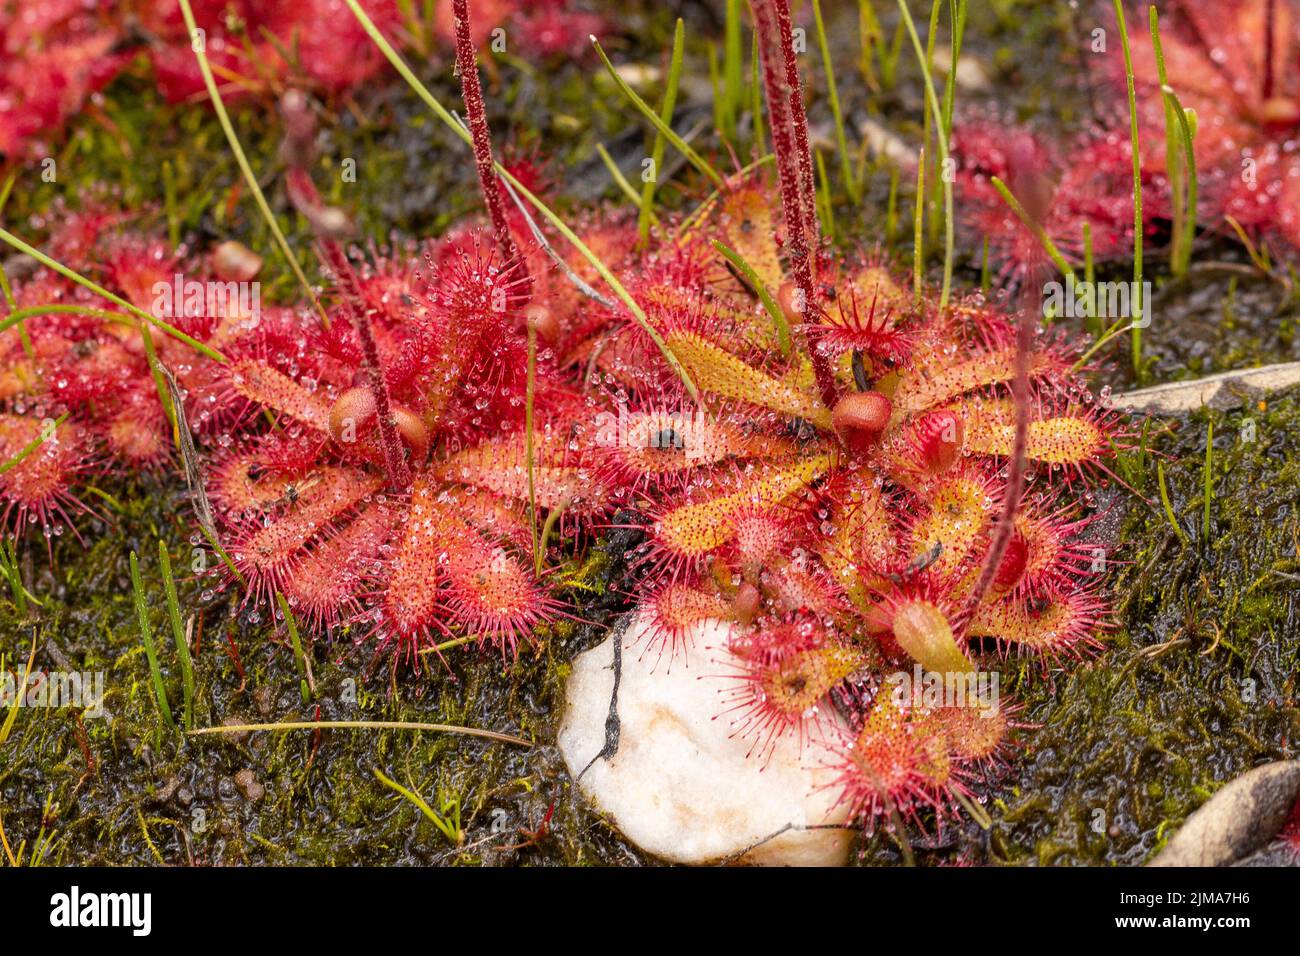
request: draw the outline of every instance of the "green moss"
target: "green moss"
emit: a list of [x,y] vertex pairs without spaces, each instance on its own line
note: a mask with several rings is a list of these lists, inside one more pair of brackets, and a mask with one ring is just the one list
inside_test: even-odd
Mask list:
[[[195,725],[320,719],[436,722],[497,730],[537,742],[531,749],[455,735],[382,730],[284,732],[188,739],[165,728],[152,700],[148,667],[134,617],[126,558],[132,548],[147,556],[160,529],[175,554],[188,553],[190,543],[174,536],[174,492],[148,483],[113,491],[126,508],[107,529],[88,529],[86,550],[67,535],[55,542],[55,568],[29,562],[31,588],[45,603],[38,622],[17,620],[11,604],[0,604],[0,647],[10,660],[26,658],[34,622],[38,629],[38,668],[105,672],[105,718],[79,718],[77,709],[24,708],[0,754],[0,810],[11,846],[33,839],[43,825],[55,836],[47,862],[88,864],[219,863],[342,865],[487,862],[563,863],[613,862],[632,853],[575,800],[554,744],[563,681],[573,654],[599,640],[617,602],[604,578],[585,573],[583,614],[590,622],[557,626],[512,661],[467,647],[392,679],[390,654],[378,657],[357,631],[344,631],[309,648],[316,688],[313,703],[303,706],[293,652],[282,630],[254,623],[201,575],[179,575],[182,616],[196,615]],[[455,799],[466,835],[463,846],[454,846],[414,806],[377,781],[374,767],[436,806]],[[165,634],[166,614],[156,560],[142,565],[154,626]],[[163,676],[172,702],[180,700],[180,671],[175,649],[160,641]],[[534,848],[507,849],[528,840],[553,802],[551,833]],[[587,565],[614,568],[618,562],[598,549]],[[249,799],[243,771],[265,792],[261,799]]]

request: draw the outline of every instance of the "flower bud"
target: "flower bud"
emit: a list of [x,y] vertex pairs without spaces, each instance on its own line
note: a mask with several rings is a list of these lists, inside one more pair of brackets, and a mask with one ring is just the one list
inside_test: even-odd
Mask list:
[[874,442],[888,425],[892,412],[892,402],[880,392],[868,391],[849,393],[837,403],[832,413],[832,424],[836,432],[847,441],[858,444]]
[[376,408],[373,395],[368,386],[354,386],[341,394],[335,401],[329,412],[329,432],[336,441],[345,442],[355,441],[358,427],[375,415]]

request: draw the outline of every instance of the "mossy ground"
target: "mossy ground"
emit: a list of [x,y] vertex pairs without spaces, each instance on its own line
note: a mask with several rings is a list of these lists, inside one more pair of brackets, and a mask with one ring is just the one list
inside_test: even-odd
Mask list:
[[[511,661],[461,648],[397,672],[349,633],[317,638],[308,646],[316,692],[304,703],[297,661],[282,628],[250,618],[189,568],[193,528],[180,482],[156,476],[130,482],[106,476],[95,506],[104,518],[54,539],[52,565],[38,534],[27,538],[20,565],[42,608],[25,619],[0,599],[0,652],[20,668],[35,638],[38,667],[105,672],[108,719],[83,719],[71,708],[22,710],[0,752],[0,812],[9,847],[42,845],[41,862],[84,864],[634,863],[646,860],[579,801],[554,744],[568,660],[597,641],[626,600],[617,590],[625,545],[617,537],[589,545],[563,572],[575,615]],[[912,835],[920,862],[1140,864],[1216,788],[1252,764],[1293,754],[1300,723],[1295,684],[1300,652],[1294,575],[1300,573],[1300,394],[1226,413],[1209,411],[1148,430],[1142,449],[1125,452],[1118,473],[1154,506],[1114,484],[1097,497],[1107,516],[1094,530],[1115,568],[1116,627],[1105,636],[1106,651],[1062,672],[1029,660],[1000,662],[1008,690],[1024,704],[1022,730],[1007,770],[975,785],[993,819],[988,831],[972,823]],[[198,107],[162,108],[144,80],[128,75],[107,90],[97,115],[78,119],[56,157],[58,182],[41,183],[38,167],[24,168],[5,218],[17,231],[38,236],[54,198],[78,203],[100,188],[198,248],[233,237],[264,253],[272,248],[210,113]],[[371,237],[430,235],[475,208],[472,163],[395,80],[334,108],[318,177]],[[1151,382],[1296,357],[1291,303],[1282,288],[1226,270],[1204,270],[1161,291],[1147,346]],[[609,180],[593,153],[598,140],[635,170],[645,133],[589,65],[531,71],[503,61],[489,86],[491,110],[522,148],[544,143],[552,174],[571,195],[599,195]],[[194,726],[317,719],[439,722],[500,731],[535,741],[531,749],[459,735],[386,730],[297,731],[189,738],[167,728],[158,713],[132,601],[127,556],[139,552],[169,700],[180,718],[182,688],[156,561],[157,539],[166,540],[179,574],[181,613],[202,630],[195,657]],[[970,46],[990,66],[996,89],[983,97],[1014,114],[1074,122],[1085,110],[1086,83],[1070,97],[1044,95],[1037,49],[1072,35],[1069,14],[1005,1],[969,28]],[[832,30],[846,109],[903,128],[921,112],[907,49],[896,88],[871,97],[853,69],[855,30]],[[236,126],[296,249],[309,248],[304,225],[285,210],[274,163],[276,130],[264,109],[235,110]],[[885,242],[888,169],[867,163],[866,203],[835,202],[842,232]],[[664,15],[631,13],[629,56],[658,64],[671,25]],[[460,822],[459,844],[374,775],[377,770]],[[1201,536],[1204,441],[1214,423],[1210,535]],[[263,295],[292,297],[296,292],[276,254],[268,251]],[[902,854],[884,831],[862,842],[864,862],[895,863]],[[1173,531],[1157,498],[1158,459],[1188,545]],[[718,23],[688,4],[688,36],[717,33]],[[684,96],[681,110],[708,117],[708,86]],[[456,101],[444,64],[427,70],[444,102]],[[909,199],[902,198],[892,239],[908,246]],[[1245,260],[1233,248],[1217,243],[1196,258]],[[348,155],[357,159],[357,183],[343,184],[337,166]],[[693,190],[664,186],[659,194],[671,204],[687,202]],[[1119,368],[1104,380],[1123,388],[1133,377]],[[686,75],[708,75],[694,54]],[[530,836],[553,806],[545,836]]]

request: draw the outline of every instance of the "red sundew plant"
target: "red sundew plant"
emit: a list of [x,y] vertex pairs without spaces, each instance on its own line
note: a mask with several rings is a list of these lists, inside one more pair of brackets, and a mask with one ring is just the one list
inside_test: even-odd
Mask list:
[[[322,261],[334,281],[335,295],[323,328],[315,312],[279,307],[188,310],[181,287],[253,280],[260,259],[231,243],[216,249],[209,264],[147,239],[111,233],[126,217],[96,210],[68,218],[49,238],[49,253],[137,308],[161,316],[157,293],[177,286],[173,329],[208,353],[154,334],[142,339],[138,319],[77,284],[45,272],[17,284],[3,337],[5,414],[0,422],[0,491],[7,518],[61,534],[69,511],[84,508],[76,488],[108,458],[135,467],[154,467],[171,453],[162,367],[172,370],[188,426],[215,443],[217,454],[206,483],[232,567],[256,602],[280,590],[307,620],[323,626],[367,616],[383,637],[412,650],[458,629],[508,651],[559,608],[538,581],[540,545],[531,522],[537,510],[580,516],[600,504],[600,486],[589,482],[568,437],[586,402],[559,385],[547,339],[557,333],[547,303],[564,304],[548,277],[534,295],[530,272],[544,273],[546,260],[519,215],[506,210],[494,173],[472,47],[464,19],[458,59],[496,241],[462,228],[438,243],[370,255],[364,266],[343,250],[346,216],[324,205],[310,178],[314,125],[302,94],[285,95],[288,195],[318,233]],[[536,387],[529,386],[529,335],[541,340]],[[536,171],[518,166],[522,182],[539,183]],[[524,425],[534,415],[530,443]]]
[[0,156],[12,156],[25,149],[33,139],[57,127],[82,108],[89,95],[105,86],[130,59],[131,54],[117,48],[122,33],[110,9],[100,5],[87,5],[79,0],[47,0],[39,4],[7,3],[0,7]]
[[236,360],[229,366],[229,396],[270,412],[280,427],[248,438],[215,469],[209,487],[227,538],[229,555],[256,600],[279,590],[316,625],[363,620],[382,642],[413,652],[447,639],[477,638],[511,654],[539,623],[556,617],[560,608],[539,579],[541,549],[535,526],[538,510],[581,515],[601,507],[603,497],[571,435],[589,409],[584,399],[560,385],[550,350],[536,356],[536,375],[529,373],[531,341],[552,331],[546,292],[529,278],[542,270],[541,251],[506,209],[495,172],[464,3],[457,2],[458,62],[483,192],[494,227],[492,239],[463,229],[423,248],[371,254],[371,263],[359,267],[339,243],[348,226],[341,213],[324,205],[310,180],[311,124],[302,120],[302,97],[285,98],[289,195],[317,232],[323,262],[332,274],[336,291],[327,327],[304,315],[291,370],[270,355]]
[[[378,73],[385,62],[341,0],[192,0],[191,4],[202,38],[191,37],[176,0],[113,0],[92,4],[77,0],[4,3],[0,15],[0,155],[16,155],[39,148],[39,140],[82,109],[90,95],[107,85],[139,56],[145,57],[160,92],[172,103],[206,98],[205,85],[194,55],[195,44],[202,44],[225,100],[252,97],[273,98],[289,87],[335,97],[353,92]],[[581,53],[588,35],[604,26],[604,19],[565,0],[525,4],[517,0],[494,0],[475,4],[471,29],[475,47],[504,43],[503,50],[533,62]],[[426,33],[448,48],[454,47],[454,25],[449,3],[438,3],[430,23],[404,17],[398,3],[360,0],[369,17],[407,48],[427,55]]]
[[[686,653],[690,626],[709,618],[731,621],[729,648],[739,670],[724,689],[722,708],[759,760],[781,734],[818,735],[839,751],[842,796],[868,825],[878,814],[965,803],[968,773],[996,759],[1012,724],[1013,706],[993,704],[985,713],[964,706],[892,697],[886,678],[918,666],[928,673],[974,677],[985,645],[1062,662],[1091,650],[1107,621],[1096,551],[1079,536],[1086,525],[1088,492],[1120,438],[1117,417],[1096,405],[1073,370],[1074,348],[976,296],[940,309],[928,295],[916,303],[872,255],[833,253],[818,246],[799,80],[780,51],[790,48],[788,10],[783,0],[754,0],[779,185],[758,174],[733,176],[717,200],[647,254],[632,251],[622,265],[652,325],[702,397],[697,407],[637,323],[599,333],[600,347],[574,350],[595,375],[616,384],[621,407],[616,439],[596,442],[613,501],[632,502],[643,514],[647,538],[637,557],[642,610],[656,643],[642,653]],[[719,247],[746,262],[756,281],[742,277]],[[761,304],[757,283],[771,293],[772,308]]]
[[[1162,5],[1161,43],[1168,79],[1183,107],[1195,111],[1194,150],[1200,189],[1200,221],[1219,229],[1228,215],[1250,230],[1275,237],[1292,246],[1300,246],[1300,161],[1294,148],[1300,119],[1300,8],[1294,0],[1216,0],[1212,2],[1178,2]],[[1148,32],[1131,25],[1147,23],[1145,15],[1130,18],[1132,54],[1141,132],[1144,174],[1164,180],[1166,114],[1155,48]],[[1124,89],[1123,65],[1117,52],[1106,57],[1107,75],[1117,92]]]
[[[317,625],[349,620],[364,605],[384,637],[400,640],[411,650],[459,625],[508,649],[554,611],[529,561],[528,491],[523,438],[524,354],[521,334],[501,332],[493,296],[515,294],[517,286],[486,251],[421,276],[385,274],[392,262],[381,260],[358,275],[390,397],[389,414],[402,445],[410,487],[392,482],[368,377],[353,373],[366,360],[339,307],[330,334],[306,326],[302,367],[294,378],[254,360],[233,363],[230,380],[233,391],[277,415],[282,425],[236,449],[214,472],[209,488],[226,532],[228,551],[256,595],[276,588]],[[543,392],[537,403],[544,411],[536,490],[539,503],[552,508],[582,498],[552,419],[562,416],[566,397]]]
[[[601,271],[588,261],[556,264],[523,211],[507,203],[493,157],[466,1],[451,4],[460,79],[490,234],[462,227],[436,242],[362,254],[347,248],[348,217],[325,204],[311,180],[314,132],[302,94],[285,95],[287,195],[313,228],[330,284],[324,313],[283,308],[185,322],[181,330],[218,352],[210,362],[159,339],[160,360],[175,371],[188,419],[221,448],[204,481],[232,572],[259,607],[280,595],[315,627],[344,623],[407,654],[477,640],[508,654],[562,612],[543,575],[547,527],[562,514],[589,529],[618,506],[638,510],[647,536],[635,560],[639,597],[662,654],[685,652],[693,624],[725,620],[734,662],[718,705],[760,761],[783,735],[823,739],[838,752],[839,789],[862,823],[967,802],[970,775],[1000,757],[1016,711],[995,699],[979,706],[892,694],[890,678],[913,670],[977,681],[985,654],[1014,651],[1061,663],[1094,648],[1107,619],[1097,552],[1084,540],[1089,490],[1122,437],[1116,418],[1094,403],[1076,373],[1073,346],[977,295],[948,302],[904,292],[877,253],[833,250],[821,244],[807,125],[786,0],[752,0],[777,178],[739,172],[688,221],[643,246],[634,221],[597,211],[578,227],[581,239],[632,292],[618,305],[591,290]],[[119,337],[101,323],[58,339],[60,317],[8,329],[6,389],[69,410],[62,438],[0,476],[11,512],[41,520],[65,504],[91,444],[115,441],[103,414],[136,424],[131,405],[158,384],[137,322]],[[105,281],[139,307],[176,268],[175,258],[156,246],[124,241],[95,256],[95,231],[75,230],[54,245],[71,262],[105,262]],[[122,348],[134,383],[107,395],[94,360],[99,348]],[[163,453],[152,424],[117,440],[118,453],[151,462]],[[16,407],[0,424],[5,449],[15,449],[33,426]],[[46,353],[63,362],[92,359],[80,377],[40,363]],[[20,301],[49,302],[55,291],[20,290]]]
[[[171,0],[156,0],[142,4],[138,12],[139,28],[147,36],[147,51],[158,88],[172,102],[205,96],[205,87],[194,53],[194,43],[201,43],[227,99],[238,95],[277,92],[288,84],[335,94],[350,91],[377,73],[384,60],[370,45],[341,0],[280,0],[274,3],[251,0],[190,0],[202,38],[190,37],[178,3]],[[369,14],[391,29],[401,24],[396,4],[362,0]]]
[[[167,387],[151,366],[151,358],[175,370],[178,381],[201,388],[212,363],[183,341],[151,330],[146,340],[138,319],[108,300],[54,273],[41,269],[12,284],[13,303],[4,304],[0,342],[0,461],[10,463],[0,478],[0,501],[16,532],[28,524],[41,528],[47,537],[63,533],[72,512],[88,509],[77,492],[89,478],[113,464],[134,469],[156,469],[170,455],[170,430],[162,399]],[[197,272],[185,250],[173,251],[163,242],[120,229],[130,217],[94,207],[77,214],[59,208],[49,247],[62,261],[139,309],[159,311],[158,287],[173,288],[177,274]],[[169,329],[194,338],[229,338],[230,329],[246,320],[232,311],[210,319],[198,308],[192,316],[179,315]],[[190,418],[201,423],[207,416],[196,404]]]
[[[359,268],[344,259],[329,331],[304,314],[294,375],[256,358],[232,362],[228,386],[235,395],[273,413],[282,427],[246,440],[215,469],[209,485],[233,560],[256,596],[282,589],[299,612],[318,625],[350,621],[363,609],[383,637],[413,651],[459,627],[508,651],[557,609],[537,579],[530,550],[529,481],[524,430],[527,352],[524,330],[502,322],[521,305],[521,281],[487,249],[459,250],[435,266],[443,251],[431,244],[422,255],[409,248]],[[568,420],[582,411],[581,399],[549,384],[544,372],[537,386],[533,498],[541,509],[568,508],[576,513],[600,503],[582,483],[581,458],[567,447]],[[378,358],[386,416],[397,441],[397,467],[381,426],[381,410],[367,366]],[[351,320],[362,310],[375,352],[363,348]]]
[[[1004,505],[1006,467],[1016,447],[1011,385],[1016,364],[1014,319],[978,299],[963,300],[941,315],[928,301],[917,308],[883,268],[822,258],[807,339],[824,347],[833,370],[834,405],[823,404],[806,354],[781,355],[776,324],[717,255],[710,237],[723,233],[759,261],[782,261],[772,235],[746,231],[748,220],[725,212],[740,197],[772,188],[756,179],[737,187],[680,243],[683,254],[712,265],[694,287],[680,285],[649,315],[705,397],[702,413],[664,414],[684,398],[670,383],[630,393],[624,442],[600,449],[611,485],[619,480],[648,520],[639,592],[660,646],[645,649],[669,657],[682,649],[690,626],[709,617],[734,621],[730,647],[744,669],[725,696],[741,733],[762,753],[777,733],[834,734],[826,716],[847,681],[879,687],[884,675],[918,665],[937,673],[972,673],[982,641],[1060,662],[1088,651],[1106,620],[1095,550],[1079,538],[1088,520],[1079,494],[1101,473],[1118,434],[1114,416],[1095,405],[1071,372],[1071,348],[1038,335],[1028,360],[1033,389],[1025,453],[1032,476],[1029,492],[1014,511],[1010,539],[984,594],[977,591]],[[878,693],[850,721],[851,738],[843,743],[851,800],[866,813],[892,802],[902,808],[942,803],[959,784],[962,767],[993,757],[1007,727],[1006,714],[971,726],[964,715],[906,707],[887,716]],[[853,300],[874,302],[876,316],[856,343],[844,335],[846,309]],[[901,755],[895,743],[925,737],[924,753]],[[624,367],[626,378],[663,383],[665,378]],[[903,761],[895,784],[881,761]],[[788,280],[772,271],[762,281],[777,288]]]
[[[606,20],[597,14],[580,9],[572,0],[541,0],[525,3],[520,0],[489,0],[472,4],[468,21],[471,40],[476,49],[488,46],[495,40],[530,60],[539,60],[554,56],[579,57],[588,50],[587,36],[605,28]],[[435,29],[441,41],[451,45],[456,43],[456,25],[451,3],[440,3],[434,11]]]

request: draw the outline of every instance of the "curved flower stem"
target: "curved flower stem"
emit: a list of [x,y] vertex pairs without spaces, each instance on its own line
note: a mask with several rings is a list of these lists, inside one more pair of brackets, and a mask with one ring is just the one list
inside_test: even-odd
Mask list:
[[[562,219],[499,163],[494,163],[497,174],[542,215],[582,255],[630,312],[635,320],[651,339],[682,382],[691,400],[699,402],[699,394],[687,371],[649,320],[645,312],[609,268],[573,231]],[[356,0],[343,0],[378,49],[437,117],[468,145],[472,146],[472,135],[428,90],[383,35]]]

